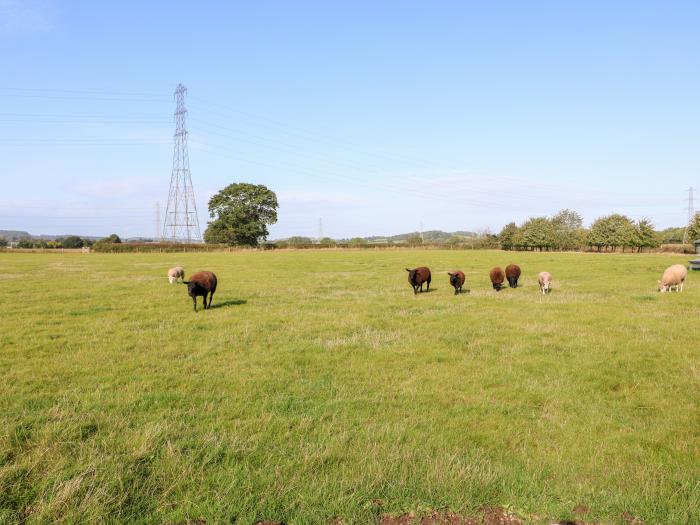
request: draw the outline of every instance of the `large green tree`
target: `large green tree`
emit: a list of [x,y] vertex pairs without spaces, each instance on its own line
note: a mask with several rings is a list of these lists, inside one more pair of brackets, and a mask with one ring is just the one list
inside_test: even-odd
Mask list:
[[561,250],[573,250],[580,247],[582,224],[583,223],[581,215],[574,211],[567,209],[563,209],[551,218],[552,232],[554,236],[553,242],[556,247]]
[[113,233],[107,237],[100,239],[100,241],[98,242],[105,243],[113,243],[115,244],[122,243],[121,239],[117,234]]
[[506,224],[498,235],[497,238],[502,250],[511,250],[516,244],[516,238],[518,234],[518,228],[515,222],[511,222]]
[[634,224],[628,217],[618,214],[611,215],[598,218],[592,225],[588,238],[589,245],[597,247],[599,251],[603,248],[612,248],[614,250],[619,247],[634,246],[636,234]]
[[277,213],[278,203],[276,194],[265,186],[246,183],[234,183],[221,190],[209,200],[208,207],[211,220],[204,234],[204,239],[206,243],[219,244],[257,246],[262,241],[266,240],[269,233],[267,226],[277,222]]
[[68,236],[61,241],[64,248],[80,248],[86,245],[85,241],[81,237],[77,236]]
[[554,247],[554,229],[552,221],[547,217],[534,217],[527,220],[520,228],[517,238],[517,243],[530,249],[539,249],[540,251]]
[[660,244],[658,236],[654,228],[654,226],[649,219],[640,219],[635,226],[635,245],[640,253],[645,248],[656,248]]
[[687,242],[692,244],[695,240],[700,240],[700,212],[695,214],[693,218],[690,222],[687,229],[686,236]]

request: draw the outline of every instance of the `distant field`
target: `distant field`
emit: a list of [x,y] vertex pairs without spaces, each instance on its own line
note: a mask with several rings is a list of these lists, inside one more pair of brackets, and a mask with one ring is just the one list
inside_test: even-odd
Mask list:
[[[700,272],[690,275],[683,294],[657,294],[655,284],[665,266],[689,259],[672,255],[553,254],[427,250],[325,251],[128,255],[78,254],[0,254],[0,523],[99,523],[253,523],[266,520],[291,524],[325,524],[340,516],[346,524],[378,523],[381,516],[413,512],[420,517],[441,509],[476,517],[482,507],[502,507],[528,524],[574,519],[573,507],[586,506],[585,522],[624,523],[635,516],[647,524],[700,524]],[[178,263],[190,273],[205,268],[218,274],[219,286],[210,311],[194,313],[184,285],[168,285],[165,271]],[[489,267],[512,262],[523,268],[522,288],[494,293],[488,279]],[[403,268],[427,264],[433,271],[433,292],[414,297]],[[459,267],[466,272],[468,293],[454,297],[445,272]],[[540,296],[535,277],[541,269],[554,274],[554,289],[549,297]]]

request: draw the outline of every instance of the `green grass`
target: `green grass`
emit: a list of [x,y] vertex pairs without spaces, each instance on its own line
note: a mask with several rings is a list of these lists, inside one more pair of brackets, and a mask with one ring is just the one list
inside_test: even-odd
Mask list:
[[[0,523],[87,522],[181,523],[203,517],[209,523],[247,524],[266,519],[293,524],[325,523],[339,515],[348,523],[376,523],[379,514],[444,509],[470,514],[483,505],[501,505],[534,524],[570,518],[577,503],[591,508],[587,519],[619,524],[625,511],[649,523],[683,524],[700,522],[700,275],[690,275],[683,294],[657,294],[654,287],[665,266],[686,259],[670,255],[537,254],[488,251],[328,251],[128,255],[72,254],[0,254],[0,371]],[[184,285],[168,285],[166,270],[178,263],[190,273],[204,268],[216,272],[220,283],[211,310],[194,313]],[[487,278],[490,266],[518,262],[523,269],[522,288],[494,293]],[[434,291],[414,297],[404,267],[430,265]],[[445,271],[464,269],[470,293],[454,296]],[[554,274],[554,292],[540,296],[535,277],[543,269]]]

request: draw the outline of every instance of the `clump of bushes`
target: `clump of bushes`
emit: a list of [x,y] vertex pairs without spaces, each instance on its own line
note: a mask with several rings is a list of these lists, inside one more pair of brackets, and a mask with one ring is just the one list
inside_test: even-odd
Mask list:
[[680,244],[674,243],[672,244],[664,244],[660,246],[660,251],[664,253],[695,254],[695,247],[691,244]]

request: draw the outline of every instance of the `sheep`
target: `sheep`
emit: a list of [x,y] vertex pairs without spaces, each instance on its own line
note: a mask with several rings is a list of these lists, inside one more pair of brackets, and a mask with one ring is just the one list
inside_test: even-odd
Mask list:
[[514,264],[511,264],[506,267],[505,271],[506,277],[511,288],[517,288],[519,278],[521,274],[521,270],[520,267]]
[[412,286],[414,290],[414,295],[418,293],[418,291],[423,292],[423,283],[427,283],[427,291],[429,291],[430,284],[431,280],[431,273],[429,268],[425,267],[419,267],[412,270],[408,268],[405,269],[408,273],[408,281]]
[[[182,282],[188,285],[188,294],[193,300],[194,310],[196,313],[196,300],[197,296],[203,296],[204,300],[204,309],[210,308],[212,299],[217,286],[217,279],[214,273],[207,271],[202,271],[191,275],[190,280]],[[207,305],[207,296],[209,293],[209,300]]]
[[675,292],[683,291],[684,282],[687,276],[687,268],[680,264],[676,264],[667,268],[664,272],[660,281],[658,281],[658,290],[663,293],[668,292],[675,288]]
[[454,287],[455,291],[455,296],[461,293],[463,285],[465,281],[465,274],[461,271],[457,270],[453,272],[448,272],[450,279],[450,284]]
[[540,289],[544,295],[548,294],[551,290],[551,283],[552,277],[549,272],[544,271],[539,273],[538,277],[538,281]]
[[177,266],[168,270],[168,278],[170,285],[180,280],[184,280],[185,273],[183,267]]
[[503,282],[505,278],[505,275],[503,271],[500,267],[493,267],[490,272],[490,278],[493,287],[496,291],[500,291],[503,286]]

